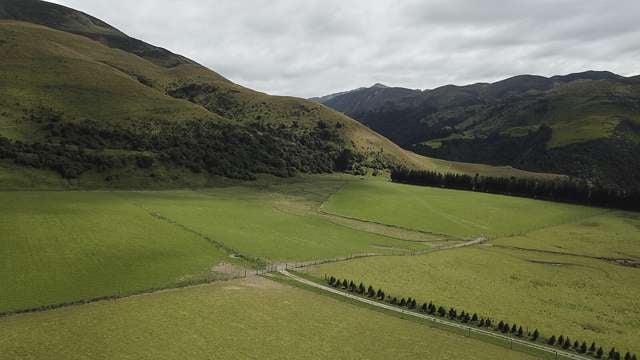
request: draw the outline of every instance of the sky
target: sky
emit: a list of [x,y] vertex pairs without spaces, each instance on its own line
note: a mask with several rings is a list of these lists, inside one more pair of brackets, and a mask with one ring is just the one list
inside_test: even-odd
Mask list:
[[52,0],[57,3],[75,8],[106,21],[129,35],[188,57],[241,85],[272,94],[311,97],[380,83],[416,89],[429,89],[448,84],[464,85],[479,82],[492,82],[520,74],[555,75],[590,70],[608,70],[625,76],[640,74],[640,0],[303,0]]

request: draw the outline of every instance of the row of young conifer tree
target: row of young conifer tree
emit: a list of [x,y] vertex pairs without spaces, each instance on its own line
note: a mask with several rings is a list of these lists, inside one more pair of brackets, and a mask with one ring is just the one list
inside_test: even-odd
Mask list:
[[433,171],[426,171],[403,169],[394,169],[391,173],[391,179],[395,182],[424,186],[438,187],[516,196],[587,205],[613,208],[636,211],[640,211],[640,189],[618,189],[575,179],[556,179],[550,180],[509,177],[490,177],[477,174],[473,176],[449,173],[444,174]]
[[[431,302],[419,304],[415,298],[408,298],[392,296],[381,289],[376,290],[372,285],[366,286],[361,281],[357,286],[354,281],[345,279],[340,280],[332,276],[326,279],[329,286],[393,305],[429,315],[437,316],[465,324],[475,325],[480,328],[486,328],[506,334],[536,342],[542,340],[540,332],[536,329],[532,332],[525,332],[522,326],[501,321],[497,324],[490,318],[479,317],[477,313],[472,314],[452,308],[447,309],[443,306],[436,305]],[[598,346],[593,341],[589,347],[586,342],[572,341],[569,337],[562,335],[558,337],[553,335],[545,341],[550,346],[556,346],[564,350],[572,350],[580,354],[587,354],[597,359],[618,360],[637,360],[637,355],[628,352],[623,356],[615,348],[611,348],[605,359],[603,346]]]

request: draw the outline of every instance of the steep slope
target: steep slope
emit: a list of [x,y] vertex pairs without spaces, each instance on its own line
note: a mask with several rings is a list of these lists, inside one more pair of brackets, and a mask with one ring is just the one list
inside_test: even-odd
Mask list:
[[174,186],[206,184],[211,174],[251,179],[257,172],[286,176],[301,172],[351,171],[362,172],[366,168],[387,168],[394,165],[424,168],[440,167],[462,172],[505,173],[516,175],[539,176],[510,169],[442,162],[415,156],[364,126],[342,114],[314,102],[296,98],[271,96],[236,85],[218,74],[188,59],[132,38],[96,18],[55,4],[32,0],[0,0],[0,39],[0,49],[5,56],[0,58],[0,147],[1,167],[12,174],[9,178],[18,178],[22,167],[51,170],[79,185],[106,186]]
[[364,89],[330,99],[325,104],[358,120],[404,147],[425,155],[450,160],[500,165],[509,165],[529,170],[562,173],[625,187],[640,185],[640,131],[640,83],[637,78],[627,78],[608,72],[589,71],[550,78],[526,75],[515,77],[491,84],[477,84],[466,86],[447,86],[422,92],[413,92],[405,88],[407,96],[392,98],[380,97],[362,107],[360,98],[372,98],[371,89]]

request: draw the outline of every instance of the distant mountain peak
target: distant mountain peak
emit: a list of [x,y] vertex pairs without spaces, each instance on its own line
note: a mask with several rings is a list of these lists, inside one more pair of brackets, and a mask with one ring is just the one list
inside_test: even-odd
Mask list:
[[387,88],[389,87],[381,83],[377,83],[370,87],[372,89],[380,88],[382,89]]

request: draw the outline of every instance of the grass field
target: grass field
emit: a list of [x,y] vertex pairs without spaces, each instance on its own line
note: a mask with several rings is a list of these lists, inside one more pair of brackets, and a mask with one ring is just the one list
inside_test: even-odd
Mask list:
[[577,222],[551,227],[538,231],[533,231],[520,236],[500,238],[495,240],[494,244],[524,248],[599,257],[606,257],[616,259],[640,259],[640,215],[636,213],[620,212],[609,212],[604,214],[588,218]]
[[342,302],[325,296],[262,279],[250,279],[134,297],[113,302],[97,303],[38,314],[33,314],[0,319],[0,352],[5,358],[36,359],[202,359],[389,359],[415,359],[419,358],[440,359],[534,359],[526,355],[443,331],[433,329],[424,325]]
[[[640,260],[640,219],[636,214],[493,195],[400,185],[381,182],[363,182],[351,184],[330,198],[322,207],[327,211],[406,227],[464,236],[486,234],[494,237],[488,244],[413,257],[393,257],[362,259],[345,263],[325,265],[312,269],[316,275],[328,274],[365,282],[402,296],[410,296],[504,320],[539,329],[547,336],[563,334],[586,341],[595,341],[621,348],[637,348],[638,335],[636,330],[640,327],[640,269],[624,266],[597,258]],[[373,208],[374,203],[385,205]]]
[[207,241],[207,237],[250,257],[260,257],[269,262],[304,260],[350,255],[356,253],[386,252],[429,248],[425,243],[399,240],[333,223],[310,210],[299,211],[320,202],[330,191],[355,178],[327,176],[296,180],[270,180],[201,191],[131,192],[0,192],[0,281],[3,285],[0,300],[0,312],[33,307],[121,293],[125,294],[149,288],[170,286],[185,281],[213,275],[210,269],[223,260],[230,263],[229,252],[222,252]]
[[535,253],[488,247],[477,247],[435,253],[416,257],[393,257],[362,259],[344,263],[325,265],[312,269],[318,275],[328,274],[341,278],[346,278],[371,284],[395,295],[417,297],[419,301],[432,301],[437,304],[455,308],[510,323],[516,322],[524,327],[537,328],[546,336],[563,334],[575,339],[594,341],[623,349],[631,348],[637,351],[638,329],[640,325],[640,315],[637,310],[640,306],[640,271],[597,260],[574,257],[543,255]]
[[396,184],[384,181],[364,181],[350,184],[323,204],[322,209],[331,213],[413,229],[462,237],[482,235],[492,237],[524,233],[531,230],[577,220],[605,212],[604,210],[514,197]]
[[201,238],[155,219],[142,209],[110,193],[56,192],[0,192],[0,282],[2,286],[0,300],[0,311],[14,310],[120,293],[126,293],[147,288],[170,286],[185,280],[210,275],[210,268],[227,256]]
[[[266,259],[270,261],[303,260],[341,256],[357,253],[385,252],[385,249],[425,249],[425,244],[394,239],[368,232],[355,230],[348,227],[333,223],[313,213],[302,213],[290,207],[306,202],[304,198],[289,195],[285,188],[259,189],[243,186],[239,186],[200,192],[138,193],[128,195],[129,199],[151,210],[210,237],[222,242],[243,254]],[[321,186],[319,182],[314,182],[310,187]],[[331,181],[328,186],[336,185]]]
[[[215,189],[147,192],[0,192],[0,280],[3,284],[0,312],[120,293],[130,293],[153,287],[170,287],[189,280],[220,275],[212,269],[221,262],[236,262],[228,256],[232,251],[271,262],[296,261],[373,252],[377,254],[431,248],[430,235],[418,231],[449,234],[453,238],[433,237],[445,241],[482,234],[492,237],[488,244],[409,257],[397,256],[378,257],[318,266],[311,271],[366,282],[394,294],[417,298],[540,329],[546,336],[554,334],[634,351],[640,322],[640,270],[592,257],[638,259],[640,219],[634,214],[508,197],[392,184],[379,179],[334,175],[279,179],[264,177],[255,182],[221,181]],[[402,359],[426,351],[445,357],[472,358],[447,340],[452,335],[458,343],[471,340],[402,321],[396,325],[375,325],[380,314],[359,308],[356,318],[331,299],[282,286],[248,285],[218,285],[133,297],[109,303],[96,303],[37,314],[0,319],[0,327],[9,331],[0,340],[0,351],[26,358],[41,358],[50,351],[62,358],[130,355],[134,358],[175,358],[178,352],[192,358],[246,358],[264,348],[265,358],[277,356],[268,343],[290,346],[295,341],[323,344],[310,348],[308,358],[322,357],[343,345],[335,339],[343,337],[348,346],[345,358],[387,358],[392,350]],[[63,345],[83,333],[90,334],[77,344],[77,354],[69,357]],[[256,343],[248,340],[284,327],[283,338],[264,337]],[[490,345],[473,343],[476,350],[489,346],[487,353],[501,358]],[[54,336],[44,337],[50,326],[64,326]],[[236,337],[219,330],[224,325],[243,334]],[[293,327],[286,326],[291,318],[304,319]],[[306,354],[291,350],[291,358],[305,358]],[[211,353],[222,347],[239,351]],[[357,217],[365,221],[343,219],[337,216]],[[222,250],[207,240],[225,244]],[[186,323],[195,324],[192,329],[181,329]],[[318,213],[319,207],[336,215]],[[154,349],[143,355],[141,347]],[[27,331],[37,331],[28,340]]]

